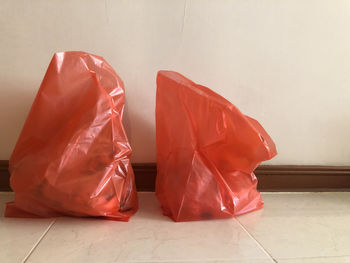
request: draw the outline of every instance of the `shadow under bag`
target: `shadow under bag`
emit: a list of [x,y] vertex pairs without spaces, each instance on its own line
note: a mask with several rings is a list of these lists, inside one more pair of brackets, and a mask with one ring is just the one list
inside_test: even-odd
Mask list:
[[231,103],[206,87],[196,84],[178,73],[170,71],[159,71],[157,78],[156,111],[157,162],[156,195],[161,204],[164,214],[170,217],[175,221],[188,221],[232,217],[262,208],[263,204],[260,194],[257,190],[257,180],[253,172],[260,162],[270,159],[277,154],[275,146],[271,138],[257,121],[243,114]]
[[130,161],[131,149],[122,124],[122,119],[124,104],[124,90],[122,81],[108,63],[101,57],[82,52],[64,52],[55,54],[50,64],[10,159],[10,184],[15,193],[15,201],[7,204],[5,216],[10,217],[52,217],[65,215],[86,217],[87,216],[126,221],[137,211],[138,204],[133,172]]

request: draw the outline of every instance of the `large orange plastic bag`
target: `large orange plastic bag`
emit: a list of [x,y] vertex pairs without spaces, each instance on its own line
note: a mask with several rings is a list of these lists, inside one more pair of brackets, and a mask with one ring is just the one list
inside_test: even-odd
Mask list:
[[110,219],[126,221],[136,212],[138,205],[133,172],[130,160],[131,150],[122,123],[122,119],[124,104],[124,93],[123,82],[108,63],[101,57],[82,52],[64,52],[54,54],[42,83],[10,159],[11,186],[15,193],[15,201],[7,205],[5,216],[12,217],[49,217],[65,215],[102,217]]
[[270,159],[277,154],[274,143],[266,132],[257,121],[244,115],[231,103],[206,87],[196,84],[178,73],[169,71],[159,71],[157,78],[156,115],[157,165],[156,194],[164,213],[175,221],[185,221],[232,217],[252,211],[263,207],[263,202],[259,193],[256,188],[257,180],[253,172],[261,161]]

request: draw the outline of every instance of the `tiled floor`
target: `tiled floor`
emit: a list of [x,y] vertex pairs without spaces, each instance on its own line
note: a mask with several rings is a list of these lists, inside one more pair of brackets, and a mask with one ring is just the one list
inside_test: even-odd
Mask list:
[[[350,193],[263,193],[265,209],[233,219],[196,222],[175,223],[162,215],[153,193],[139,193],[140,210],[128,223],[93,219],[62,218],[54,219],[14,219],[0,217],[0,262],[104,262],[118,262],[149,263],[153,262],[182,263],[227,263],[250,262],[265,263],[270,262],[293,263],[339,263],[350,262]],[[5,202],[13,198],[12,193],[0,193],[0,214],[3,213]]]

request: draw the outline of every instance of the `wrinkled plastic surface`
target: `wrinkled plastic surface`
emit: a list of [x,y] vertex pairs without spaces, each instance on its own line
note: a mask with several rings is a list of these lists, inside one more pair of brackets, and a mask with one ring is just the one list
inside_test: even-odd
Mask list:
[[270,159],[277,154],[275,146],[271,138],[257,121],[243,114],[231,103],[206,87],[196,84],[178,73],[169,71],[159,71],[157,78],[156,116],[157,154],[157,164],[156,195],[161,204],[164,214],[170,217],[175,221],[188,221],[231,217],[246,213],[263,207],[263,202],[257,188],[257,180],[253,172],[260,162]]
[[10,159],[10,184],[15,193],[15,201],[7,204],[5,216],[12,217],[52,217],[65,215],[85,217],[89,216],[126,221],[136,212],[138,205],[133,172],[130,160],[131,150],[122,123],[122,119],[124,104],[124,90],[122,81],[108,63],[101,57],[82,52],[64,52],[54,54],[42,83]]

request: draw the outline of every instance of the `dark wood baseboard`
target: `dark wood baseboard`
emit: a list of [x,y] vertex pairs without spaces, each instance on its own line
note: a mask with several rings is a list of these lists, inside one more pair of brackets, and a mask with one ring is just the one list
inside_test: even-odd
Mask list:
[[[262,165],[257,168],[255,173],[259,181],[258,185],[258,189],[262,191],[311,191],[315,192],[322,191],[350,191],[350,166],[323,166],[301,165]],[[133,165],[136,180],[136,184],[138,191],[154,191],[156,174],[156,163],[139,163]],[[11,191],[9,183],[8,161],[0,161],[0,191]]]
[[8,161],[6,160],[0,160],[0,191],[11,191],[11,189],[9,183],[9,179],[10,175],[8,169]]

